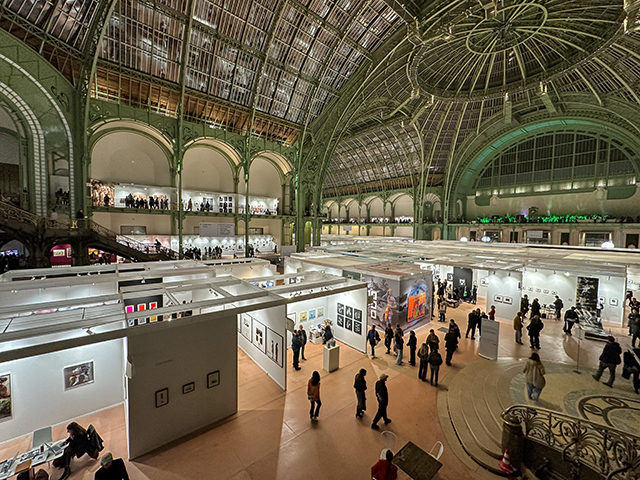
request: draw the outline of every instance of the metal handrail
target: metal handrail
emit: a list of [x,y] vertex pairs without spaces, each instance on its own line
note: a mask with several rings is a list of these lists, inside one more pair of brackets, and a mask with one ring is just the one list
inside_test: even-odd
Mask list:
[[0,217],[9,220],[25,223],[29,223],[36,227],[41,223],[41,217],[18,207],[9,202],[5,201],[4,199],[0,199]]
[[[609,480],[640,477],[640,436],[636,435],[598,423],[551,410],[523,405],[515,405],[502,412],[503,421],[507,416],[516,417],[523,427],[526,437],[560,452],[564,461],[577,465],[585,465]],[[633,471],[634,477],[627,476]]]

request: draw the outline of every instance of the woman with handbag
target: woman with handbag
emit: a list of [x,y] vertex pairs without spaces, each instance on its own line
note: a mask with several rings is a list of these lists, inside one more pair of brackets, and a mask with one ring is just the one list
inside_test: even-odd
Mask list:
[[528,399],[538,402],[542,390],[546,384],[546,381],[544,377],[545,373],[545,369],[538,354],[534,352],[526,362],[523,371],[526,380]]

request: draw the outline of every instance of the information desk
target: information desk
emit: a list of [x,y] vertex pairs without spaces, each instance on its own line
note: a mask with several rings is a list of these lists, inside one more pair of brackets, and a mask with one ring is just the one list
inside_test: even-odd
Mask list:
[[63,443],[67,440],[63,439],[58,441],[50,443],[46,443],[23,454],[18,454],[14,457],[6,460],[0,463],[0,480],[4,480],[21,472],[53,460],[62,456],[64,451]]
[[393,458],[392,462],[411,477],[414,480],[430,480],[438,471],[442,465],[441,463],[428,453],[409,441]]

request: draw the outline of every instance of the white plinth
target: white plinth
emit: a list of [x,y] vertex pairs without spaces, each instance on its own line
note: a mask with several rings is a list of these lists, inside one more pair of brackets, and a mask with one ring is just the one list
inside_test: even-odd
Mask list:
[[323,369],[328,372],[336,371],[339,367],[339,351],[340,347],[337,345],[333,347],[324,346],[323,351]]

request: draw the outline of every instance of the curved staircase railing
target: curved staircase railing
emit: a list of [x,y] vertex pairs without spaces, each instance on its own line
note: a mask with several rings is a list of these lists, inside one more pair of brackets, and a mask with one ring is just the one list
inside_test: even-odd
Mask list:
[[36,227],[41,223],[41,217],[32,213],[22,209],[3,199],[0,199],[0,218],[6,221],[12,221],[30,224]]
[[513,416],[519,419],[523,427],[525,436],[530,439],[560,452],[564,461],[569,462],[576,466],[585,465],[609,480],[620,480],[630,478],[640,478],[640,436],[635,435],[594,422],[547,409],[521,405],[514,405],[503,412],[502,417]]

